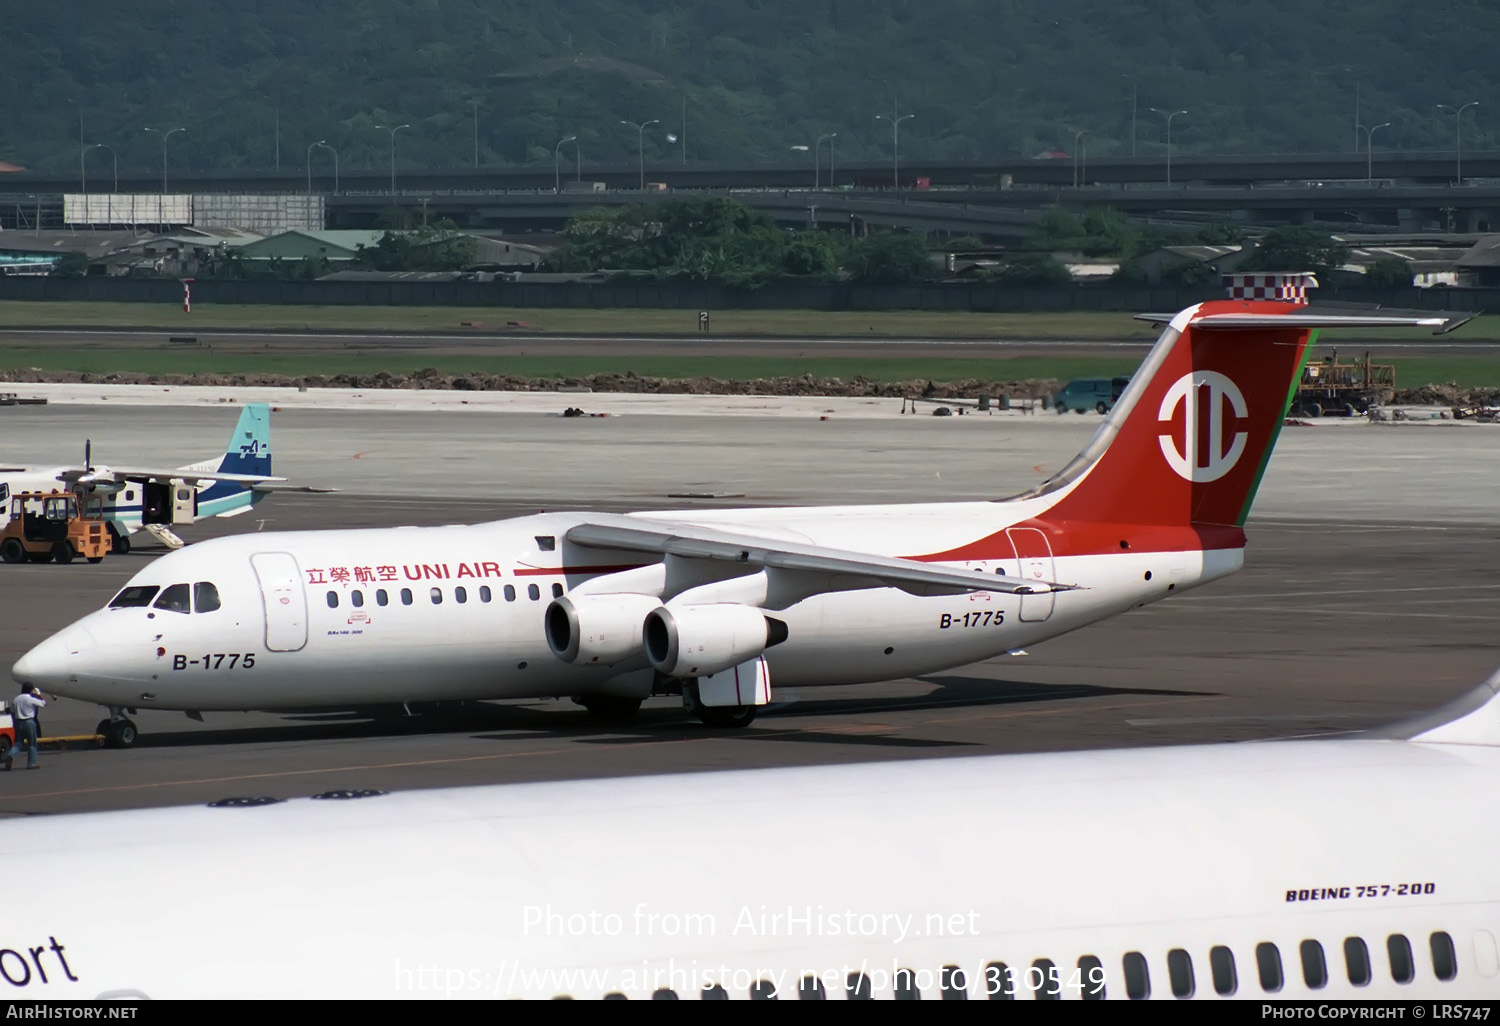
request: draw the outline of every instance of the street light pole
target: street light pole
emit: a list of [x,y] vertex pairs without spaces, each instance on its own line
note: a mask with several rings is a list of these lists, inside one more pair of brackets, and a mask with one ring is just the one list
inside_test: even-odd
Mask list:
[[1166,184],[1171,185],[1171,122],[1176,116],[1187,113],[1186,109],[1169,112],[1156,108],[1151,108],[1152,111],[1164,116],[1166,120]]
[[876,115],[877,120],[886,120],[891,122],[893,131],[893,188],[899,190],[900,186],[899,175],[899,125],[902,121],[915,117],[914,113],[902,116],[897,116],[897,108],[893,107],[893,116]]
[[396,193],[395,141],[395,135],[401,130],[410,128],[409,124],[392,127],[380,125],[374,127],[390,131],[390,174],[391,184],[390,191],[393,198]]
[[1080,164],[1079,152],[1081,145],[1081,140],[1088,130],[1081,130],[1075,133],[1075,137],[1073,159],[1073,167],[1074,187],[1077,188],[1083,184],[1082,168]]
[[1456,185],[1462,185],[1462,168],[1461,131],[1462,113],[1470,107],[1478,105],[1478,101],[1471,101],[1456,109],[1446,105],[1440,104],[1435,106],[1440,110],[1448,110],[1454,112],[1456,116]]
[[118,161],[117,156],[112,147],[106,144],[97,143],[87,145],[84,151],[86,153],[95,148],[104,148],[110,151],[113,159],[114,170],[113,183],[113,191],[118,193]]
[[163,182],[162,191],[164,196],[167,192],[168,187],[167,168],[167,141],[173,134],[186,131],[185,126],[166,131],[146,126],[145,131],[159,133],[162,137],[163,159]]
[[311,158],[311,153],[314,148],[325,144],[326,140],[320,140],[309,145],[307,149],[306,161],[307,183],[307,193],[310,197],[312,193]]
[[576,142],[577,136],[571,136],[562,139],[556,144],[554,153],[555,157],[555,193],[560,193],[560,146],[569,142]]
[[636,123],[623,120],[619,123],[638,128],[638,150],[640,165],[639,189],[644,191],[644,155],[643,146],[644,128],[650,125],[659,123],[659,119],[653,119],[642,123]]
[[332,147],[327,145],[326,142],[321,141],[313,145],[326,149],[333,155],[334,165],[334,185],[333,194],[337,195],[339,191],[339,173],[338,152]]
[[1387,122],[1367,129],[1367,185],[1373,182],[1373,135],[1375,131],[1385,127],[1390,127],[1391,123]]
[[837,137],[837,133],[830,133],[818,137],[815,143],[814,153],[815,163],[815,189],[820,185],[817,172],[818,166],[819,147],[824,140],[828,140],[829,146],[829,188],[833,187],[833,140]]

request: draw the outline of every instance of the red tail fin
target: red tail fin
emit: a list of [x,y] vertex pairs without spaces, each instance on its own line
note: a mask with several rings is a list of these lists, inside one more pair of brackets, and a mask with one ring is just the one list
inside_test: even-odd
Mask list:
[[1254,322],[1272,321],[1290,313],[1305,314],[1307,307],[1277,302],[1216,301],[1179,313],[1128,386],[1101,434],[1081,458],[1093,465],[1069,468],[1079,479],[1048,512],[1048,519],[1158,525],[1242,525],[1279,430],[1313,330],[1294,316],[1287,328],[1258,326],[1227,328],[1211,324],[1217,314],[1249,315]]

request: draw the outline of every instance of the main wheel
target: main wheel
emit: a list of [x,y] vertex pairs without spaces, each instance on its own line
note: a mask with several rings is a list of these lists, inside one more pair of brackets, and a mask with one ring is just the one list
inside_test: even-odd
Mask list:
[[53,560],[59,564],[66,564],[71,563],[75,556],[75,552],[71,544],[66,541],[59,541],[53,546],[51,551]]
[[114,554],[126,554],[130,551],[131,543],[128,534],[112,532],[111,537],[111,552]]
[[758,711],[757,706],[737,706],[735,707],[699,707],[697,714],[701,722],[706,726],[716,728],[742,728],[748,726],[754,719]]
[[134,745],[138,735],[136,725],[127,718],[110,722],[105,736],[107,746],[113,748],[128,748]]
[[642,700],[615,696],[600,695],[582,698],[578,701],[587,711],[592,719],[605,723],[618,723],[628,721],[634,717],[642,704]]
[[18,538],[7,538],[0,546],[0,559],[6,563],[15,564],[25,561],[27,554],[23,545]]

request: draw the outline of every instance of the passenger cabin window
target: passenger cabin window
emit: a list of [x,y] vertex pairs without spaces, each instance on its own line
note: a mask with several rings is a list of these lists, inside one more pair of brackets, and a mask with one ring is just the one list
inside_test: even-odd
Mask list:
[[942,1000],[967,1000],[968,996],[966,976],[960,967],[955,965],[949,965],[942,968],[940,979],[940,995]]
[[673,990],[665,988],[654,990],[651,996],[651,1000],[679,1000],[677,993]]
[[1414,963],[1410,943],[1402,933],[1388,936],[1387,947],[1392,978],[1399,984],[1410,984],[1414,978]]
[[717,984],[715,984],[702,990],[700,994],[700,1000],[729,1000],[729,996],[725,988]]
[[350,592],[351,603],[354,607],[358,608],[363,606],[364,600],[363,595],[361,590],[356,589]]
[[1367,944],[1361,938],[1350,936],[1342,943],[1348,979],[1352,985],[1361,987],[1370,984],[1372,977],[1371,966]]
[[1039,959],[1034,961],[1028,973],[1028,986],[1036,985],[1035,1000],[1059,1000],[1061,996],[1061,979],[1057,966],[1049,959]]
[[1456,952],[1451,936],[1445,932],[1439,931],[1430,935],[1430,946],[1435,976],[1442,981],[1448,981],[1454,979],[1457,973]]
[[872,987],[868,976],[862,973],[852,973],[847,976],[846,983],[846,1000],[872,1000]]
[[894,985],[894,999],[899,1000],[921,1000],[921,993],[916,983],[914,971],[907,969],[898,969],[895,974]]
[[430,588],[430,597],[432,604],[437,605],[441,604],[443,601],[443,595],[441,589],[437,587]]
[[462,604],[467,602],[467,592],[465,587],[461,586],[457,586],[454,590],[454,598],[455,602]]
[[1232,996],[1237,988],[1237,975],[1233,953],[1228,947],[1220,945],[1211,948],[1209,953],[1211,973],[1214,989],[1221,996]]
[[1105,974],[1101,961],[1093,955],[1086,955],[1079,958],[1077,965],[1080,982],[1080,998],[1084,1000],[1102,1000],[1106,997]]
[[125,588],[110,601],[108,608],[132,608],[148,606],[159,590],[159,586],[130,586]]
[[538,585],[534,584],[528,585],[527,591],[529,599],[534,601],[539,599],[540,593]]
[[410,588],[403,588],[400,593],[401,599],[403,605],[411,605],[413,601],[413,594]]
[[487,586],[481,586],[479,590],[479,595],[481,603],[491,603],[492,595],[491,589]]
[[754,984],[750,990],[750,998],[753,1000],[772,1000],[776,999],[776,990],[774,982],[767,980],[763,980]]
[[1308,939],[1301,942],[1299,948],[1305,985],[1311,989],[1320,989],[1328,983],[1327,965],[1322,946],[1319,941]]
[[1256,958],[1260,984],[1266,992],[1277,992],[1282,988],[1284,980],[1279,950],[1273,943],[1263,942],[1256,947]]
[[389,600],[388,594],[385,589],[377,589],[376,594],[376,599],[377,605],[383,607],[387,605]]
[[535,536],[535,540],[540,551],[554,551],[556,546],[555,536]]
[[1168,952],[1167,959],[1170,987],[1175,998],[1191,998],[1195,991],[1195,982],[1191,957],[1185,949],[1173,949]]
[[1127,997],[1132,1000],[1143,1000],[1150,997],[1150,984],[1148,963],[1140,952],[1130,952],[1123,955],[1122,964]]
[[807,975],[802,978],[799,984],[798,995],[799,1000],[826,1000],[826,992],[823,985],[815,975]]
[[337,608],[339,604],[339,595],[337,591],[329,590],[326,594],[326,601],[329,608]]
[[512,602],[516,600],[516,591],[513,585],[504,585],[503,592],[504,597],[507,602]]
[[219,593],[215,585],[209,582],[199,582],[194,585],[194,607],[197,613],[203,613],[215,611],[221,608]]
[[986,997],[990,1000],[1014,1000],[1014,984],[1011,978],[1008,966],[1002,962],[992,962],[985,966],[984,986]]
[[154,608],[162,610],[183,613],[190,613],[190,601],[189,586],[185,584],[174,584],[164,589],[154,604]]
[[564,593],[564,589],[562,583],[554,583],[551,588],[552,595],[554,598],[558,598],[562,597]]

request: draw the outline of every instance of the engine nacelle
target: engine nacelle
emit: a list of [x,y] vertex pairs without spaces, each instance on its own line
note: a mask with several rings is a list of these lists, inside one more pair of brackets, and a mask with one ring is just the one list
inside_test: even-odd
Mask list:
[[652,665],[664,674],[675,677],[699,677],[717,673],[759,656],[765,649],[787,639],[787,625],[755,607],[737,603],[719,603],[671,607],[661,606],[647,615],[644,624],[645,652]]
[[660,607],[662,600],[653,596],[637,594],[600,594],[562,597],[553,601],[546,610],[544,623],[547,642],[556,656],[565,662],[586,665],[612,666],[640,654],[643,647],[643,626],[647,614]]

